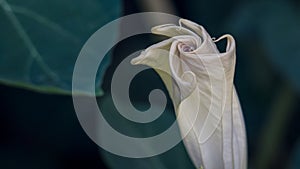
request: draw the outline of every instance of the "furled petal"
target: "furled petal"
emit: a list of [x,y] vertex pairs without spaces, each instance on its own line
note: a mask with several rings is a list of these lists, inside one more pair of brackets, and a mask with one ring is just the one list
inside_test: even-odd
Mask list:
[[[245,129],[243,117],[240,105],[233,82],[235,67],[235,43],[234,38],[230,35],[225,35],[214,42],[204,28],[197,24],[187,20],[179,20],[180,26],[169,24],[157,26],[152,29],[153,33],[167,36],[171,38],[149,47],[136,58],[132,60],[132,64],[142,64],[150,66],[156,70],[164,82],[172,99],[177,117],[180,130],[183,134],[188,128],[192,128],[183,140],[186,148],[193,162],[197,168],[202,167],[206,169],[245,169],[247,164],[247,150]],[[217,48],[215,42],[227,37],[227,47],[225,53],[220,53]],[[194,125],[193,122],[192,113],[197,113],[197,118]]]

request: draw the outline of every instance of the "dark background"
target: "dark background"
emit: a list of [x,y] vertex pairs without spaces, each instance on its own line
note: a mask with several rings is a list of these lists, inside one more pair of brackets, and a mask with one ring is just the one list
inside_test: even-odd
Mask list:
[[[293,169],[300,168],[300,141],[299,137],[300,129],[299,121],[300,117],[299,93],[300,89],[300,4],[297,0],[281,1],[242,1],[232,0],[200,1],[193,0],[179,1],[122,1],[122,15],[148,11],[156,11],[172,13],[203,25],[212,36],[217,37],[228,32],[235,37],[237,45],[237,57],[235,83],[240,99],[245,119],[248,141],[248,157],[249,168],[268,169],[284,168]],[[79,124],[74,110],[71,96],[39,93],[29,90],[4,85],[0,85],[0,168],[44,168],[72,169],[115,168],[155,168],[156,161],[160,161],[160,165],[166,168],[193,168],[189,160],[182,144],[159,156],[145,159],[129,159],[113,155],[102,150],[88,138]],[[98,98],[100,104],[104,105],[105,109],[115,112],[109,93],[111,76],[115,68],[121,60],[136,50],[142,49],[164,38],[148,34],[129,38],[117,44],[111,52],[112,61],[104,76],[102,86],[105,95]],[[132,100],[138,108],[145,109],[149,106],[147,100],[149,90],[159,87],[165,90],[164,86],[154,71],[150,70],[141,73],[132,84]],[[165,127],[173,121],[172,107],[169,101],[166,113],[168,117],[160,117],[166,120]],[[161,131],[153,128],[149,135]],[[221,42],[220,49],[225,45]]]

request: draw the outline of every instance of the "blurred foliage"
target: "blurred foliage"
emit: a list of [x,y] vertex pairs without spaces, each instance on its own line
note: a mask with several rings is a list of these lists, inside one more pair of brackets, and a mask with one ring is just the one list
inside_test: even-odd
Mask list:
[[[183,169],[194,168],[194,167],[187,154],[184,147],[183,143],[180,143],[170,150],[162,154],[151,157],[145,158],[131,158],[123,157],[116,155],[112,154],[101,149],[100,152],[103,158],[108,165],[112,169],[152,169]],[[109,94],[99,101],[99,105],[106,119],[113,128],[119,132],[132,137],[137,137],[142,138],[154,136],[164,131],[174,122],[175,118],[170,102],[167,108],[160,118],[150,123],[144,124],[140,124],[132,122],[119,115],[118,111],[114,107],[112,99]],[[140,109],[145,110],[149,107],[146,103],[138,103],[135,100],[136,107]],[[148,151],[150,147],[142,147],[136,146],[134,151]],[[100,126],[99,132],[101,132],[101,124]],[[153,71],[151,75],[155,74]]]
[[285,77],[300,91],[300,71],[299,67],[300,61],[300,50],[298,42],[300,38],[300,17],[299,6],[295,6],[295,4],[290,1],[262,1],[254,3],[246,3],[240,6],[236,12],[236,13],[227,24],[233,30],[238,34],[240,38],[245,38],[247,39],[254,38],[253,35],[257,34],[257,39],[263,47],[271,64]]
[[[87,1],[59,0],[44,1],[30,0],[23,1],[21,0],[0,0],[0,18],[1,22],[0,41],[0,82],[11,85],[23,87],[48,93],[71,93],[72,74],[76,59],[85,41],[99,28],[110,21],[120,16],[121,12],[121,4],[120,0],[91,0]],[[101,95],[101,81],[104,72],[110,61],[108,56],[99,68],[99,73],[96,79],[96,84],[98,87],[96,93]],[[112,37],[117,37],[117,27],[112,33]]]
[[298,139],[297,143],[293,151],[293,155],[291,159],[290,158],[291,163],[290,164],[289,169],[298,169],[300,165],[300,139]]

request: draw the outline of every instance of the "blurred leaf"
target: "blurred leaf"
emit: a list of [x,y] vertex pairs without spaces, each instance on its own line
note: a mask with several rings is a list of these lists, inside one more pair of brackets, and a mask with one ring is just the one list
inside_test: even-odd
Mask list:
[[261,1],[253,3],[245,3],[237,8],[236,13],[234,13],[228,23],[229,28],[235,32],[240,39],[244,38],[245,44],[246,42],[245,38],[253,39],[253,36],[257,36],[260,43],[269,60],[278,71],[300,90],[300,50],[298,42],[300,38],[300,14],[297,8],[289,1]]
[[[121,0],[94,0],[86,1],[62,0],[43,1],[29,0],[25,1],[17,0],[0,0],[0,21],[1,26],[0,37],[0,82],[5,84],[32,89],[41,92],[63,94],[67,94],[71,93],[72,79],[72,75],[75,62],[80,50],[87,39],[99,28],[110,21],[120,16],[121,10]],[[111,59],[106,56],[99,68],[98,75],[96,79],[97,90],[96,92],[99,96],[101,92],[100,86],[103,74]],[[117,28],[111,32],[113,37],[117,37]]]
[[298,169],[300,166],[300,139],[299,138],[297,144],[296,144],[292,155],[293,155],[292,159],[291,160],[290,167],[288,168],[293,169]]
[[266,47],[267,52],[269,53],[269,57],[271,61],[285,77],[287,77],[297,88],[300,92],[300,50],[299,46],[300,34],[300,15],[299,11],[292,6],[292,4],[285,1],[287,3],[275,3],[273,2],[264,9],[265,13],[264,15],[264,19],[261,24],[261,30],[262,42]]
[[[128,158],[115,155],[105,151],[106,150],[101,149],[101,154],[105,161],[111,169],[141,169],[139,168],[148,169],[170,169],[168,168],[177,169],[195,169],[182,143],[182,142],[177,145],[168,151],[162,154],[155,156],[147,158]],[[150,123],[144,124],[140,124],[134,123],[120,116],[113,104],[112,99],[110,95],[108,95],[99,100],[99,106],[104,116],[111,126],[120,132],[133,137],[148,137],[156,135],[162,132],[168,128],[172,124],[175,119],[175,113],[168,108],[166,108],[165,112],[156,120]],[[152,147],[141,147],[137,146],[134,151],[144,151]],[[149,106],[143,105],[143,103],[135,104],[140,108],[145,108]]]

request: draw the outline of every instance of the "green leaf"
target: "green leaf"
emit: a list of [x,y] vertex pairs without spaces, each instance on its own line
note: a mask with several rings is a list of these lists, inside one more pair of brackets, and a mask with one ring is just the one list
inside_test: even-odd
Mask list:
[[[41,92],[60,94],[70,94],[72,87],[72,74],[76,59],[83,45],[86,41],[97,29],[121,15],[121,0],[92,0],[88,1],[70,0],[59,0],[43,1],[29,0],[25,1],[15,0],[0,0],[0,23],[1,27],[0,36],[0,83],[26,88]],[[96,78],[96,94],[100,96],[101,92],[100,86],[103,74],[111,59],[107,55],[99,67],[98,75]],[[112,33],[112,38],[117,37],[117,27]]]

